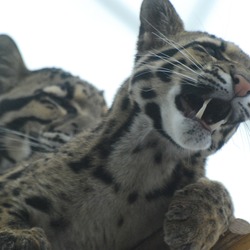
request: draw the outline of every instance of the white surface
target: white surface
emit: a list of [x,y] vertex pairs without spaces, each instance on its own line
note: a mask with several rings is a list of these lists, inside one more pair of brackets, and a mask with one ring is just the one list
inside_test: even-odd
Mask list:
[[[0,33],[6,33],[12,36],[21,50],[27,65],[31,70],[43,67],[60,67],[91,82],[105,91],[106,98],[110,104],[117,89],[125,78],[129,75],[133,64],[137,32],[137,27],[128,26],[118,19],[118,14],[112,15],[104,5],[104,0],[21,0],[0,1],[1,12],[0,19]],[[250,52],[249,33],[249,1],[243,0],[216,0],[213,8],[209,9],[207,0],[172,0],[174,4],[185,21],[187,28],[207,31],[225,39],[233,41],[248,53]],[[232,140],[217,154],[208,161],[208,175],[213,179],[218,179],[226,185],[232,195],[235,204],[236,216],[250,220],[250,203],[247,198],[250,190],[249,171],[250,139],[248,130],[242,128]],[[140,0],[112,0],[127,5],[132,21],[139,14]]]

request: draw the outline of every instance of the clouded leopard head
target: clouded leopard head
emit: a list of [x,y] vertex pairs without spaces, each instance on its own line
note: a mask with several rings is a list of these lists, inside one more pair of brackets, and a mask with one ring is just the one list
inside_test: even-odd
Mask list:
[[163,0],[144,0],[141,9],[141,23],[137,48],[137,53],[134,71],[130,80],[130,93],[132,97],[151,120],[153,125],[159,132],[181,148],[188,149],[193,151],[211,149],[220,139],[224,142],[227,136],[242,122],[249,119],[250,113],[250,71],[250,58],[235,45],[209,34],[201,32],[189,32],[184,29],[182,21],[169,1]]

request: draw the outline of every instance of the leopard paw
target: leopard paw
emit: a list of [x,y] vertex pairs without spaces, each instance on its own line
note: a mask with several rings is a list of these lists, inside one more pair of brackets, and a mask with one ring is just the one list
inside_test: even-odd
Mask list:
[[0,250],[51,250],[50,245],[48,242],[46,237],[42,229],[37,228],[34,228],[30,229],[0,229]]
[[207,180],[202,180],[200,182],[190,185],[179,191],[175,195],[166,214],[164,224],[164,241],[174,250],[176,249],[181,250],[209,250],[214,245],[221,235],[228,227],[233,216],[231,200],[226,190],[221,184]]

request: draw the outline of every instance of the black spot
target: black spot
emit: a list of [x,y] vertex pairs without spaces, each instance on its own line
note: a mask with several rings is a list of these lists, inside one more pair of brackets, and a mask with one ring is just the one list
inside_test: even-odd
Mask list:
[[120,191],[121,187],[122,186],[118,183],[115,183],[114,185],[114,189],[115,193],[118,193]]
[[151,99],[156,97],[157,95],[155,91],[151,88],[143,88],[141,91],[141,97],[144,99]]
[[9,208],[13,207],[13,205],[6,202],[5,202],[1,204],[4,208]]
[[104,183],[108,185],[113,183],[114,178],[110,172],[107,169],[106,170],[104,166],[100,166],[96,168],[93,172],[93,176],[98,179],[102,181]]
[[151,102],[153,103],[147,103],[145,107],[145,113],[152,119],[154,123],[154,127],[157,129],[162,130],[162,120],[160,110],[160,108],[158,104]]
[[174,68],[175,65],[172,63],[167,63],[163,65],[159,71],[158,70],[156,74],[162,81],[166,82],[170,82],[171,80],[172,72]]
[[183,172],[183,176],[184,176],[189,180],[191,181],[194,180],[195,176],[196,176],[194,170],[185,168],[183,168],[182,171]]
[[99,158],[106,159],[107,159],[110,153],[112,148],[108,139],[107,138],[103,138],[103,139],[99,144],[94,147],[93,151],[94,151],[101,157]]
[[131,81],[132,84],[134,84],[134,83],[142,80],[147,81],[151,79],[151,77],[152,79],[154,75],[153,74],[150,70],[143,70],[138,72],[133,76],[133,77]]
[[227,47],[227,42],[223,41],[221,41],[221,45],[220,48],[222,52],[225,52]]
[[67,81],[62,84],[60,84],[60,86],[62,90],[67,92],[66,98],[71,99],[73,99],[74,95],[74,88],[71,84],[70,86],[70,82],[68,81]]
[[189,68],[193,70],[198,70],[201,68],[196,64],[192,64],[187,66],[189,67]]
[[25,199],[26,204],[42,212],[47,213],[50,211],[52,204],[51,206],[51,202],[48,198],[40,196],[33,196]]
[[30,217],[29,213],[25,210],[22,210],[18,209],[14,211],[9,210],[8,213],[9,215],[13,216],[23,223],[27,226],[28,225],[30,221]]
[[[105,144],[110,147],[109,154],[110,154],[112,147],[112,145],[116,143],[125,133],[129,131],[130,125],[133,123],[134,119],[136,116],[140,111],[140,109],[137,103],[134,103],[134,105],[126,121],[119,127],[117,127],[117,130],[109,137],[111,138],[105,139]],[[101,141],[100,144],[101,146],[103,143],[103,141]],[[96,148],[100,147],[102,147],[97,145]],[[107,158],[110,155],[106,155]]]
[[134,192],[130,193],[127,198],[129,204],[131,204],[135,203],[138,198],[139,195],[138,194],[135,190]]
[[0,182],[0,189],[3,189],[5,185],[5,183],[4,182]]
[[162,127],[162,122],[161,113],[159,105],[153,102],[149,103],[148,102],[145,106],[145,113],[152,119],[154,124],[154,128],[162,135],[165,137],[173,144],[177,147],[179,148],[181,147],[177,144],[175,142],[168,134],[166,134]]
[[91,158],[88,156],[86,156],[84,157],[78,161],[74,162],[71,162],[68,164],[71,169],[76,173],[78,173],[82,170],[85,169],[89,169],[91,166]]
[[220,140],[218,143],[217,150],[221,149],[225,142],[224,139]]
[[64,192],[60,192],[58,195],[58,197],[62,200],[66,202],[71,202],[72,200],[70,196]]
[[147,148],[153,148],[157,147],[158,143],[158,140],[150,140],[146,145]]
[[7,179],[12,180],[19,178],[22,174],[23,172],[23,170],[21,170],[16,172],[15,172],[7,176]]
[[201,156],[201,152],[200,154],[199,152],[195,154],[190,157],[191,161],[192,166],[193,165],[196,165],[198,162],[198,160]]
[[179,163],[174,170],[171,176],[171,178],[167,181],[163,187],[157,188],[146,194],[145,197],[148,202],[150,202],[159,198],[164,197],[172,197],[176,190],[180,189],[181,187],[181,182],[183,174],[182,169],[182,167]]
[[122,101],[121,108],[122,111],[128,110],[127,109],[130,105],[130,101],[129,97],[126,96]]
[[70,73],[66,72],[62,72],[60,75],[60,76],[62,79],[66,79],[70,77],[72,77],[72,75]]
[[157,164],[161,164],[162,163],[162,159],[163,157],[161,152],[157,152],[154,157],[154,162]]
[[118,228],[122,227],[124,223],[124,218],[121,216],[118,220],[117,224]]
[[50,224],[51,227],[57,230],[60,230],[61,231],[66,229],[69,225],[69,221],[67,220],[62,216],[63,217],[60,217],[56,219],[51,219]]
[[158,61],[163,60],[169,60],[170,57],[172,57],[182,49],[180,48],[181,49],[172,48],[174,49],[169,49],[158,53],[154,55],[151,55],[146,62]]
[[21,189],[19,188],[15,188],[14,190],[13,188],[12,194],[15,196],[19,196],[21,191]]
[[138,145],[132,150],[132,154],[135,154],[141,152],[143,150],[143,146],[142,145]]

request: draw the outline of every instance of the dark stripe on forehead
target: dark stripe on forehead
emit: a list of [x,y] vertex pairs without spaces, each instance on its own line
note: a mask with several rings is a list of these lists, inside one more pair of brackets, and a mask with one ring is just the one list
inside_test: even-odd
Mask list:
[[[186,49],[196,45],[199,45],[205,47],[207,47],[205,46],[215,48],[218,50],[225,51],[226,46],[224,41],[221,41],[221,45],[219,46],[212,42],[204,42],[194,41],[182,46],[174,45],[177,47],[165,50],[155,54],[148,57],[146,61],[143,62],[143,64],[150,62],[164,60],[168,60],[177,54],[178,52],[183,51],[184,51],[182,54],[185,56],[185,48]],[[189,54],[186,54],[186,57],[189,58]],[[190,59],[192,59],[191,57]]]
[[[17,98],[11,99],[5,99],[0,102],[0,117],[4,115],[5,113],[19,110],[26,106],[27,104],[33,100],[38,100],[43,97],[46,96],[50,98],[63,108],[69,113],[73,114],[77,113],[77,112],[76,108],[71,105],[70,104],[66,98],[61,98],[53,94],[44,92],[43,91],[42,89],[35,91],[35,94],[30,96]],[[69,86],[65,82],[65,87],[68,86],[68,94],[67,98],[72,98],[72,90],[69,90]]]

